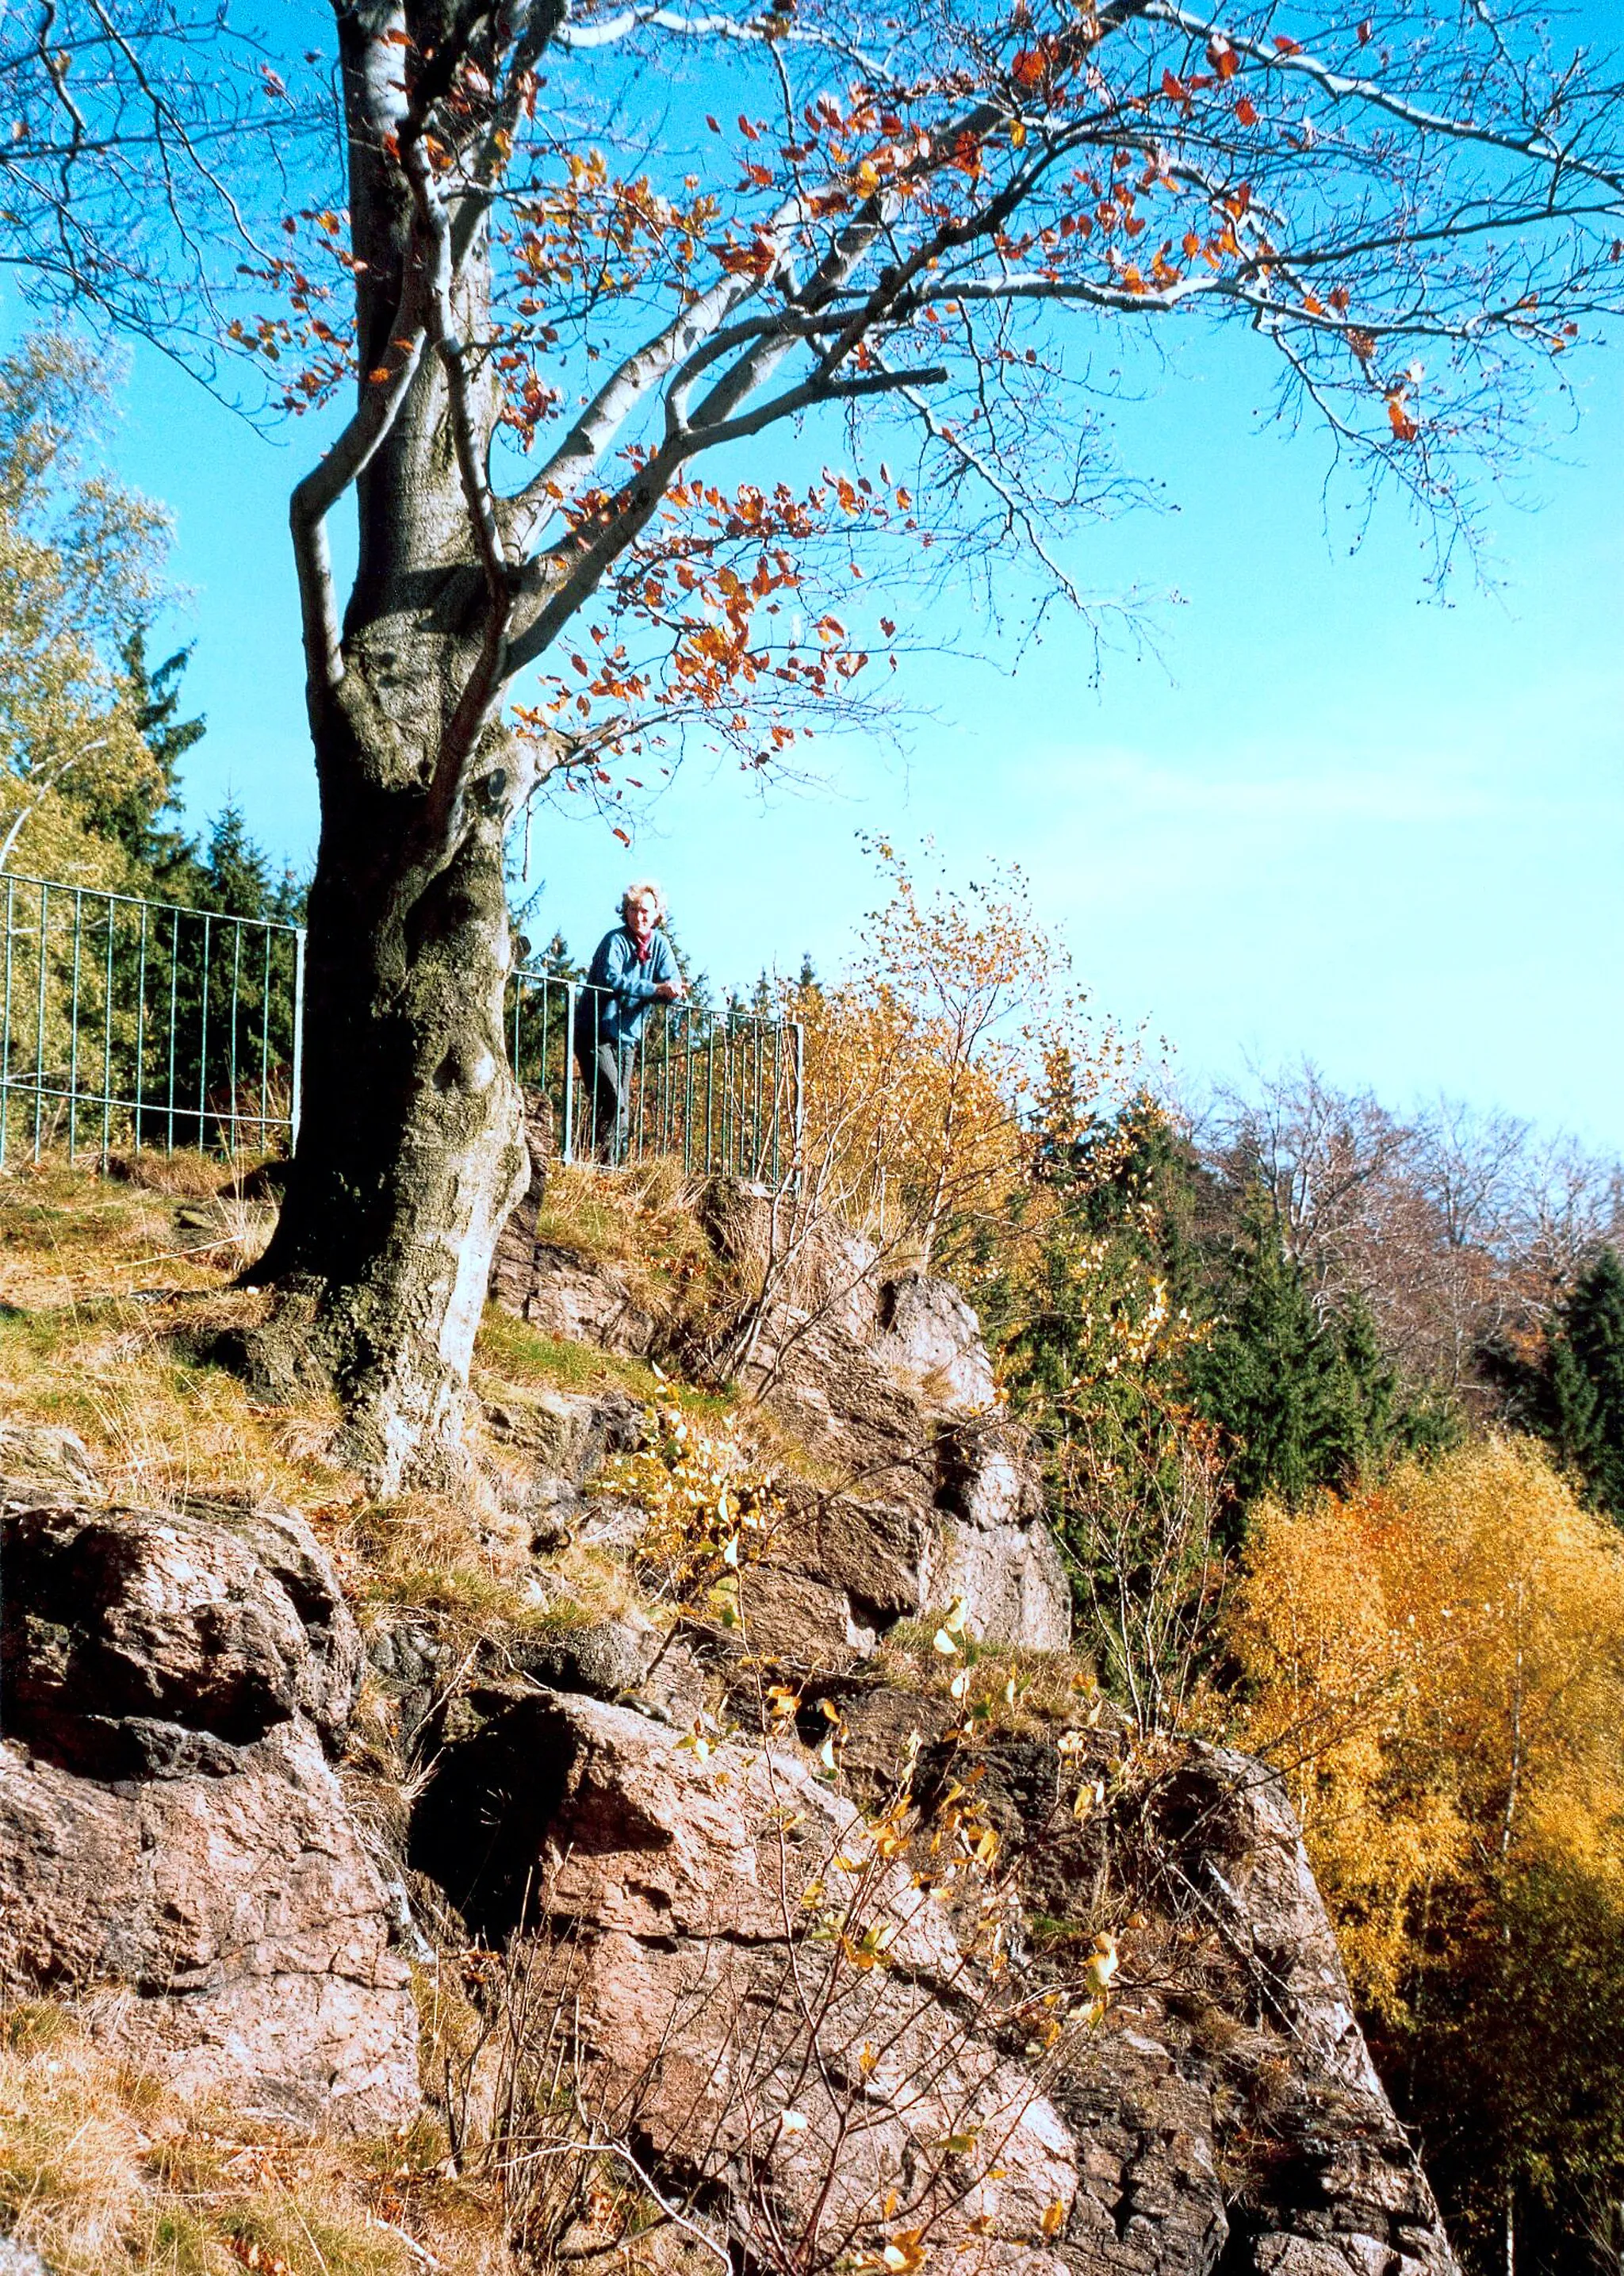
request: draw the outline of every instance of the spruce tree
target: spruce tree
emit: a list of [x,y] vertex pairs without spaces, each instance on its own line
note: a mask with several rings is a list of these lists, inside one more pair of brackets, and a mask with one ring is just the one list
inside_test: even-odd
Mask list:
[[241,808],[233,799],[229,800],[211,824],[205,851],[192,862],[196,905],[243,919],[297,922],[302,920],[305,891],[296,875],[289,869],[274,876],[269,857],[250,833]]
[[1188,1362],[1188,1388],[1197,1409],[1220,1433],[1235,1501],[1233,1533],[1242,1532],[1246,1508],[1267,1493],[1294,1503],[1318,1487],[1346,1489],[1400,1452],[1429,1451],[1451,1442],[1455,1430],[1451,1415],[1430,1400],[1407,1397],[1383,1352],[1368,1310],[1355,1297],[1323,1316],[1317,1310],[1301,1268],[1286,1249],[1265,1197],[1251,1196],[1232,1262],[1232,1284],[1216,1325]]
[[1559,1311],[1549,1339],[1541,1403],[1543,1425],[1563,1462],[1579,1476],[1587,1501],[1624,1523],[1624,1265],[1615,1249],[1607,1246],[1581,1276]]
[[190,647],[178,650],[154,668],[147,660],[145,631],[139,626],[132,630],[120,649],[121,697],[155,763],[156,778],[129,786],[118,800],[98,800],[95,826],[118,840],[161,891],[167,891],[194,858],[194,842],[168,820],[180,812],[179,768],[184,756],[203,738],[207,725],[202,717],[182,720],[178,715],[184,675],[192,656]]

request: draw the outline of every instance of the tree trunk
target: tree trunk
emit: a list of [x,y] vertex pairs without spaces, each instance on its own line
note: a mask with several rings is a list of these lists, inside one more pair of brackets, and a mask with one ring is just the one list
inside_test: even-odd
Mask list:
[[337,720],[319,740],[323,817],[307,929],[300,1136],[279,1225],[254,1277],[279,1291],[277,1311],[254,1339],[253,1370],[270,1394],[286,1397],[331,1387],[346,1413],[345,1453],[381,1492],[453,1481],[466,1467],[463,1432],[468,1370],[497,1234],[527,1175],[520,1096],[506,1063],[503,1013],[510,938],[502,861],[505,771],[486,764],[487,793],[443,867],[414,859],[415,787],[380,788],[378,759]]
[[[482,357],[454,400],[447,319],[476,341],[488,334],[488,241],[481,221],[438,317],[443,353],[424,353],[355,479],[358,566],[341,632],[330,619],[330,570],[296,490],[292,526],[300,559],[309,714],[321,793],[322,831],[308,917],[300,1138],[281,1221],[255,1276],[278,1293],[273,1318],[252,1338],[251,1369],[272,1392],[330,1386],[345,1408],[347,1456],[382,1492],[465,1476],[467,1381],[497,1237],[527,1176],[519,1094],[506,1063],[502,1006],[511,952],[502,849],[506,823],[534,782],[534,763],[501,725],[508,590],[469,504],[470,459],[483,461],[500,408],[496,372]],[[408,140],[406,77],[440,84],[463,49],[425,38],[416,71],[406,74],[391,11],[345,6],[338,15],[348,133],[361,405],[376,394],[376,372],[417,353],[397,313],[417,294],[446,291],[448,242],[419,227],[399,146]]]

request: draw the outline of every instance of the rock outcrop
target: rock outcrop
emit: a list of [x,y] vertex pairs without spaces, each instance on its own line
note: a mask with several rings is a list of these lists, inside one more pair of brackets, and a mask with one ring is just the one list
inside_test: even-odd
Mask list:
[[657,1330],[654,1316],[634,1301],[623,1278],[609,1264],[539,1238],[538,1228],[555,1142],[554,1106],[543,1092],[525,1089],[525,1131],[530,1172],[527,1192],[503,1227],[494,1252],[490,1280],[491,1299],[542,1332],[562,1339],[589,1342],[609,1350],[640,1355],[650,1350]]
[[527,1485],[522,1498],[531,1518],[533,1544],[539,1551],[556,1546],[588,1514],[582,1492],[609,1457],[639,1445],[648,1419],[644,1407],[620,1392],[572,1393],[540,1387],[486,1407],[484,1419],[505,1467],[520,1466]]
[[[882,1839],[803,1753],[779,1743],[694,1749],[625,1708],[542,1690],[512,1700],[442,1755],[414,1823],[414,1854],[486,1938],[530,1938],[529,1985],[543,2018],[567,2014],[581,2095],[605,2136],[636,2142],[658,2175],[741,2251],[765,2219],[792,2230],[816,2219],[835,2256],[870,2251],[897,2227],[928,2227],[934,2251],[975,2248],[980,2268],[1083,2276],[1453,2276],[1438,2212],[1358,2036],[1332,1936],[1279,1782],[1246,1759],[1198,1744],[1135,1749],[1125,1728],[992,1741],[970,1755],[945,1731],[949,1710],[892,1690],[845,1697],[846,1779],[874,1802],[914,1756],[918,1810],[907,1845]],[[975,1842],[1000,1837],[1002,1865],[990,1879],[942,1872],[973,1788]],[[1121,1964],[1102,2006],[1084,1974],[1092,1931],[1114,1922]],[[1078,1817],[1076,1794],[1100,1778],[1115,1785],[1110,1800]]]
[[[649,1416],[624,1394],[515,1387],[487,1409],[492,1461],[518,1482],[501,1552],[534,1583],[530,1614],[462,1626],[429,1605],[370,1616],[367,1653],[391,1710],[345,1767],[363,1655],[356,1623],[310,1527],[289,1512],[196,1503],[163,1512],[102,1506],[84,1450],[67,1435],[1,1430],[0,1979],[13,1990],[93,1992],[95,2024],[163,2079],[297,2123],[378,2130],[420,2107],[406,1941],[436,1965],[482,1944],[466,1974],[479,2014],[459,2154],[527,2092],[547,2125],[567,2078],[570,2128],[623,2155],[733,2265],[798,2265],[913,2272],[926,2258],[986,2276],[1455,2276],[1438,2209],[1374,2070],[1285,1791],[1259,1764],[1193,1741],[1149,1737],[1044,1670],[1024,1708],[1017,1680],[969,1703],[910,1664],[899,1625],[961,1594],[972,1636],[1033,1651],[1066,1643],[1067,1596],[1026,1439],[1004,1413],[973,1313],[952,1288],[829,1233],[780,1281],[746,1271],[766,1206],[734,1189],[711,1195],[712,1240],[760,1299],[734,1311],[734,1366],[803,1452],[768,1553],[739,1575],[742,1626],[727,1630],[619,1589],[572,1597],[572,1557],[635,1559],[639,1513],[589,1489],[606,1460],[640,1444]],[[534,1208],[518,1273],[531,1307],[551,1271]],[[577,1304],[569,1333],[612,1343],[614,1320]],[[440,1938],[438,1961],[410,1925],[397,1872]],[[508,2049],[504,2092],[474,2073]]]
[[[492,1938],[526,1924],[535,1932],[534,1985],[570,2021],[579,2097],[601,2129],[639,2143],[668,2187],[699,2196],[712,2224],[743,2243],[767,2215],[785,2227],[818,2226],[833,2263],[885,2242],[887,2204],[907,2193],[910,2224],[930,2225],[937,2250],[976,2247],[983,2265],[1059,2273],[1042,2239],[1046,2212],[1077,2192],[1077,2144],[1036,2078],[1008,2050],[1006,2003],[972,1986],[947,1916],[899,1865],[831,1862],[866,1847],[860,1817],[793,1752],[774,1749],[703,1760],[626,1708],[540,1693],[444,1755],[417,1817],[417,1863],[444,1876],[467,1916]],[[823,1882],[843,1874],[858,1899],[846,1942],[868,1945],[855,1963],[826,1921],[843,1908]],[[983,2137],[1001,2148],[972,2175],[968,2144]]]
[[[1043,1521],[1040,1483],[1025,1434],[1004,1415],[976,1316],[951,1283],[916,1271],[890,1271],[871,1245],[831,1222],[784,1231],[770,1200],[722,1181],[702,1195],[698,1213],[721,1263],[762,1292],[737,1307],[729,1329],[740,1381],[789,1429],[831,1484],[789,1492],[790,1515],[767,1559],[747,1577],[742,1597],[757,1646],[789,1665],[823,1665],[865,1655],[892,1626],[962,1596],[975,1636],[1039,1650],[1064,1650],[1070,1636],[1070,1591],[1058,1551]],[[618,1351],[659,1352],[680,1360],[701,1331],[679,1312],[660,1323],[634,1304],[612,1267],[532,1237],[492,1278],[494,1299],[552,1334]]]
[[0,1523],[4,1590],[0,1649],[0,1976],[11,1989],[116,1990],[125,1996],[101,2004],[102,2022],[163,2077],[283,2116],[367,2129],[398,2121],[418,2107],[415,2012],[384,1885],[363,1847],[329,1759],[342,1746],[361,1665],[360,1638],[329,1563],[305,1522],[285,1512],[197,1508],[163,1514],[38,1500],[11,1487]]

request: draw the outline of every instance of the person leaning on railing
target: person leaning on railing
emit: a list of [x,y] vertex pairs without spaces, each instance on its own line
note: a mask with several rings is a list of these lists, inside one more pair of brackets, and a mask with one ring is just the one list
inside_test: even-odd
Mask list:
[[680,1000],[685,988],[670,941],[661,929],[665,913],[658,886],[645,879],[629,886],[620,903],[622,924],[604,936],[595,952],[576,1016],[575,1056],[592,1102],[595,1152],[600,1159],[618,1165],[626,1149],[630,1088],[636,1051],[651,1003]]

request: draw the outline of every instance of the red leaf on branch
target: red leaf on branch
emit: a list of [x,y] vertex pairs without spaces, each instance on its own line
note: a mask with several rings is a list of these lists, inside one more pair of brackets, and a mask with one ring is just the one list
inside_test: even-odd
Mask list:
[[625,830],[618,826],[613,826],[611,833],[624,845],[629,848],[632,842],[630,836]]
[[1237,102],[1235,113],[1238,122],[1244,126],[1250,126],[1256,124],[1258,115],[1255,106],[1248,96],[1242,95]]
[[1277,33],[1274,36],[1274,45],[1278,52],[1284,56],[1293,56],[1301,52],[1301,43],[1286,34]]

